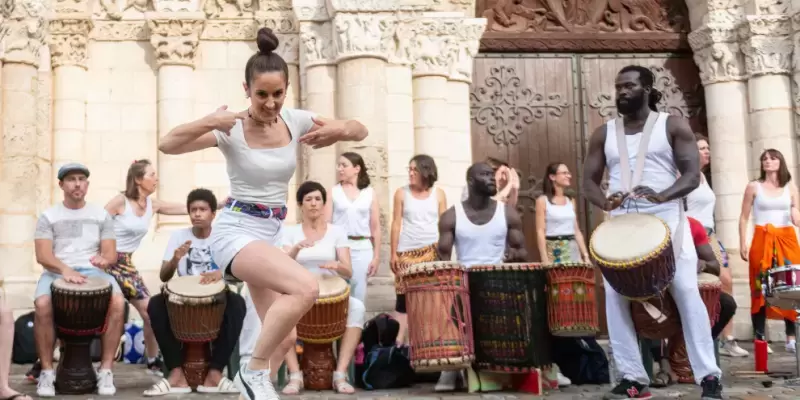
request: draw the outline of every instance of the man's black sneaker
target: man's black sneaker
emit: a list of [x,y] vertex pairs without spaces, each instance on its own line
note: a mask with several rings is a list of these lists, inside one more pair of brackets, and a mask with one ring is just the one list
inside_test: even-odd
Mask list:
[[701,381],[702,393],[701,400],[717,400],[722,399],[722,385],[720,382],[718,377],[711,375],[709,375]]
[[159,355],[151,362],[147,362],[147,368],[150,373],[156,376],[163,377],[164,375],[164,365],[163,358]]
[[639,399],[651,399],[652,396],[648,386],[640,383],[623,379],[620,383],[609,392],[604,395],[603,400]]
[[40,360],[37,359],[37,360],[33,365],[31,369],[26,373],[26,378],[31,382],[37,382],[38,379],[41,373],[41,369],[42,369]]

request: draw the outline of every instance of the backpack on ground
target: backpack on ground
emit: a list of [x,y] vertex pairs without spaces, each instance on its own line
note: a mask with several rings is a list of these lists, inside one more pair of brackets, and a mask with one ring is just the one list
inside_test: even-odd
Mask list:
[[15,364],[33,364],[38,358],[35,342],[34,331],[34,312],[30,312],[17,318],[14,324],[14,334],[12,350],[12,362]]
[[399,323],[387,314],[381,314],[366,323],[362,333],[361,354],[356,357],[356,375],[355,380],[356,386],[369,390],[381,390],[407,387],[414,383],[415,375],[410,363],[408,346],[396,346],[396,341],[399,330]]
[[604,350],[597,342],[595,338],[565,338],[553,337],[553,359],[558,366],[562,374],[571,380],[573,384],[605,384],[609,383],[609,362]]

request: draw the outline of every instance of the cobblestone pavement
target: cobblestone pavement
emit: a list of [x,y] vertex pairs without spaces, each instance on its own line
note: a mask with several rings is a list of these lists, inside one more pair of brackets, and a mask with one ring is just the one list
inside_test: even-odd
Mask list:
[[[796,386],[782,379],[773,379],[771,388],[766,388],[763,383],[767,378],[749,378],[733,376],[731,372],[753,370],[753,356],[745,358],[722,358],[724,373],[725,395],[726,399],[751,400],[773,399],[800,400],[800,384]],[[432,385],[418,385],[410,389],[371,392],[359,391],[355,397],[361,400],[374,398],[395,399],[434,400],[442,398],[449,400],[484,399],[499,400],[526,399],[534,396],[518,393],[499,393],[479,395],[471,395],[467,393],[456,393],[448,395],[435,394],[432,390]],[[147,373],[143,366],[118,364],[115,368],[115,380],[118,390],[116,398],[121,400],[142,399],[141,393],[154,382],[155,378]],[[577,399],[599,399],[609,386],[586,385],[569,387],[547,393],[547,398],[560,400]],[[698,399],[700,394],[699,387],[692,385],[675,385],[665,389],[653,389],[654,399],[666,399],[677,398]],[[794,371],[796,367],[794,355],[785,353],[778,343],[772,345],[775,352],[770,358],[770,370],[775,371]],[[23,375],[30,366],[12,366],[11,386],[31,395],[35,394],[35,385],[26,381]],[[284,396],[285,399],[352,399],[353,396],[336,395],[331,392],[306,392],[300,396]],[[194,393],[190,395],[165,396],[164,399],[238,399],[237,395],[211,395]],[[77,399],[99,399],[95,394],[87,396],[60,396],[60,398]],[[750,350],[746,343],[741,343],[742,347]]]

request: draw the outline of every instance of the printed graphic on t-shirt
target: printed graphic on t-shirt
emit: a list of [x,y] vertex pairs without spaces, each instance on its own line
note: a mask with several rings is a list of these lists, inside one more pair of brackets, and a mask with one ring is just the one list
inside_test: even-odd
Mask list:
[[189,250],[183,260],[185,272],[186,275],[197,275],[208,272],[218,270],[218,266],[214,262],[211,253],[211,247],[207,246],[196,247],[192,246]]

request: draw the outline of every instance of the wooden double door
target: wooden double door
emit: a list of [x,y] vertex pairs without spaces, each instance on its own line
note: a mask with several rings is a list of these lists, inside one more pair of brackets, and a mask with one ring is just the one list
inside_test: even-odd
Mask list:
[[[478,161],[490,156],[506,161],[522,174],[519,209],[522,214],[527,248],[533,260],[539,259],[536,243],[535,200],[541,193],[541,185],[548,163],[559,162],[566,164],[572,173],[572,191],[578,202],[578,219],[587,241],[593,230],[603,219],[603,213],[585,200],[582,185],[584,159],[590,134],[608,119],[616,117],[614,83],[618,71],[625,66],[633,64],[649,67],[656,76],[655,87],[664,94],[659,104],[659,110],[688,118],[695,132],[706,133],[703,92],[696,66],[690,54],[518,54],[501,53],[497,54],[480,54],[475,61],[470,99],[473,160]],[[604,292],[600,283],[598,290],[598,308],[603,326],[601,334],[606,334]],[[599,271],[596,277],[601,284]]]

